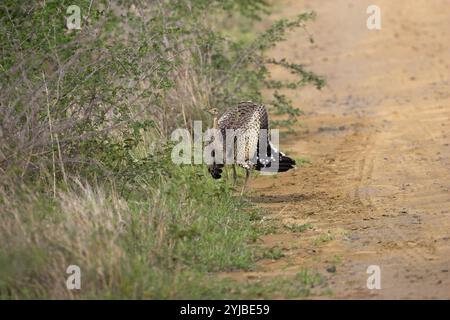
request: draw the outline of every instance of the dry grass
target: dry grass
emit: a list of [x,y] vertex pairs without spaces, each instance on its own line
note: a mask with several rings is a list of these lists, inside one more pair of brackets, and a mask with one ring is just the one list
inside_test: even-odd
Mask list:
[[90,287],[89,280],[94,278],[98,291],[108,287],[110,283],[120,272],[120,265],[125,255],[124,249],[117,243],[127,223],[124,219],[129,218],[129,209],[124,201],[114,196],[107,199],[101,189],[94,190],[89,186],[84,186],[79,182],[79,191],[59,193],[56,199],[51,201],[54,205],[36,194],[22,191],[13,197],[2,194],[2,205],[0,235],[2,246],[0,250],[2,263],[1,273],[2,285],[2,294],[14,298],[27,297],[28,293],[33,297],[74,298],[74,291],[67,290],[65,280],[66,268],[73,264],[81,266],[83,271],[83,285]]
[[[181,182],[158,189],[150,189],[144,199],[125,200],[111,188],[97,186],[93,187],[76,180],[71,190],[58,190],[56,198],[44,196],[25,187],[1,191],[0,200],[0,298],[60,298],[95,297],[158,298],[183,297],[186,292],[180,292],[173,287],[173,281],[188,291],[190,281],[198,281],[202,272],[248,268],[257,255],[249,244],[258,237],[252,217],[242,211],[242,204],[238,198],[234,199],[224,187],[187,182],[193,176],[179,171]],[[69,265],[79,265],[82,273],[82,291],[73,291],[66,289],[66,270]],[[210,192],[220,192],[227,198],[221,203],[216,203]]]

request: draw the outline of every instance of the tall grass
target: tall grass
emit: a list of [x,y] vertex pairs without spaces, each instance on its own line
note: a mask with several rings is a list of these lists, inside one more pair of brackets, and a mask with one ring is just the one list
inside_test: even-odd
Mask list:
[[[107,191],[99,186],[92,186],[78,180],[73,182],[70,190],[59,191],[55,199],[49,198],[23,187],[16,190],[12,196],[3,190],[1,195],[0,252],[0,296],[4,298],[76,298],[78,293],[66,289],[66,270],[69,265],[79,265],[82,273],[82,289],[79,296],[88,297],[121,297],[134,298],[177,297],[177,288],[171,284],[184,275],[192,276],[201,273],[250,267],[255,258],[255,247],[251,246],[259,234],[252,219],[255,215],[245,209],[245,204],[234,198],[226,185],[213,183],[199,176],[196,181],[183,169],[179,169],[177,180],[170,180],[157,189],[152,188],[138,197],[122,198],[113,187]],[[174,291],[162,293],[169,288]]]

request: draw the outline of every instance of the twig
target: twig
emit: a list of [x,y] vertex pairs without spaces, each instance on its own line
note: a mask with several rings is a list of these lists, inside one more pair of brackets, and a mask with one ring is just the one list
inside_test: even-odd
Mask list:
[[52,122],[50,112],[50,108],[49,93],[47,84],[44,71],[43,73],[42,71],[42,76],[43,78],[46,95],[47,101],[47,115],[48,117],[50,134],[52,146],[52,159],[53,179],[53,195],[55,199],[56,197],[56,170],[55,159],[54,144],[54,140],[52,126]]

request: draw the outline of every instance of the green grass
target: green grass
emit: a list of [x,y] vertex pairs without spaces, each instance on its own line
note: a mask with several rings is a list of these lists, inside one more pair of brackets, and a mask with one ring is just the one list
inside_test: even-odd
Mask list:
[[[2,203],[0,219],[0,253],[0,298],[5,299],[184,299],[297,298],[318,294],[315,287],[325,288],[326,284],[321,276],[310,271],[303,271],[294,276],[247,281],[243,283],[215,277],[216,272],[253,269],[259,259],[279,259],[284,256],[283,250],[277,247],[266,249],[257,244],[257,239],[265,232],[261,214],[244,199],[234,194],[227,182],[208,179],[203,169],[191,167],[179,167],[172,171],[173,176],[157,187],[151,183],[143,180],[147,193],[132,192],[130,198],[124,198],[103,186],[92,187],[82,183],[65,191],[60,191],[55,200],[29,189],[18,190],[13,194],[2,193],[0,199]],[[70,291],[65,287],[66,269],[71,264],[79,265],[82,272],[82,288],[78,291]]]
[[273,247],[263,251],[262,258],[265,259],[277,260],[280,259],[285,256],[282,249],[278,247]]
[[311,160],[305,157],[300,157],[295,159],[297,166],[301,167],[302,166],[309,164],[312,164]]
[[[147,193],[134,193],[127,199],[119,196],[112,190],[80,183],[78,188],[60,192],[56,199],[44,197],[29,190],[17,190],[15,194],[1,194],[2,210],[0,217],[0,241],[5,244],[0,249],[0,299],[53,299],[57,298],[142,299],[217,299],[271,298],[275,297],[292,298],[308,297],[316,292],[315,287],[326,288],[325,280],[318,274],[308,271],[300,271],[297,275],[239,282],[228,279],[216,278],[215,272],[252,269],[258,259],[279,259],[284,256],[283,250],[277,247],[266,250],[255,243],[264,230],[260,228],[261,216],[248,202],[234,195],[226,182],[209,180],[203,176],[204,172],[191,166],[173,170],[173,178],[157,188],[151,184],[147,185]],[[82,290],[72,291],[65,288],[66,268],[72,264],[78,265],[82,272]]]
[[140,192],[131,192],[128,198],[121,197],[113,190],[98,186],[81,185],[69,191],[59,191],[57,198],[53,199],[28,190],[19,190],[12,194],[1,194],[0,234],[0,262],[0,298],[71,298],[73,293],[64,288],[67,267],[73,263],[82,269],[83,280],[81,297],[101,296],[137,298],[158,296],[158,292],[171,289],[187,271],[203,277],[212,272],[249,269],[257,258],[255,242],[261,234],[257,227],[259,219],[248,203],[233,194],[227,183],[208,178],[202,169],[190,167],[172,170],[173,178],[167,179],[160,185],[148,182]]
[[[266,278],[238,281],[230,279],[217,279],[212,276],[206,276],[202,274],[189,272],[180,273],[176,278],[167,278],[156,276],[150,280],[154,282],[152,287],[143,288],[140,293],[140,297],[144,298],[161,299],[197,299],[271,299],[275,298],[296,299],[307,298],[312,296],[329,294],[329,289],[324,278],[321,274],[308,270],[301,270],[297,274],[286,276],[279,276],[271,278]],[[105,296],[101,298],[128,298],[134,292],[122,292],[109,296]],[[167,281],[170,281],[171,286],[167,286]]]
[[312,229],[312,225],[309,223],[305,223],[307,224],[295,225],[284,225],[285,228],[290,231],[294,233],[302,233],[310,229]]
[[[207,178],[203,169],[187,166],[172,169],[172,178],[157,186],[153,183],[142,181],[145,186],[142,190],[130,192],[128,198],[121,197],[112,189],[108,189],[106,185],[93,187],[77,181],[78,187],[59,191],[55,199],[29,189],[17,189],[15,193],[1,193],[0,242],[5,245],[0,246],[0,299],[79,299],[206,299],[301,298],[320,293],[327,288],[323,277],[311,271],[301,271],[296,275],[238,282],[229,279],[217,278],[216,273],[237,270],[252,270],[259,259],[280,259],[285,255],[280,247],[265,249],[256,243],[264,231],[261,214],[244,199],[234,195],[227,181],[216,181]],[[82,273],[81,290],[70,291],[65,287],[66,269],[71,264],[79,265]],[[309,225],[301,225],[299,229],[307,229]]]
[[[222,297],[229,297],[237,299],[271,299],[275,298],[294,299],[308,298],[309,297],[319,295],[330,295],[330,290],[328,287],[324,277],[320,274],[304,268],[294,275],[286,276],[278,276],[273,278],[248,281],[237,285],[234,281],[226,283],[224,287],[225,293]],[[232,292],[230,297],[230,291]]]
[[323,244],[331,241],[334,240],[334,236],[329,232],[325,233],[327,234],[323,234],[317,237],[313,240],[313,244],[316,245]]

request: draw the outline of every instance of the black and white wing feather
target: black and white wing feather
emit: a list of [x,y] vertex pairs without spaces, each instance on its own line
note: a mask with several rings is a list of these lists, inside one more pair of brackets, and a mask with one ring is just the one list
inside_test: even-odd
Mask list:
[[[273,172],[284,172],[295,167],[295,161],[277,150],[269,140],[268,134],[269,124],[269,119],[265,106],[249,101],[239,103],[237,107],[229,110],[222,115],[218,121],[218,128],[221,132],[224,144],[227,140],[227,134],[233,133],[232,141],[233,139],[234,157],[234,163],[248,170],[255,169],[255,170]],[[223,164],[214,164],[209,167],[210,174],[218,180],[221,176]],[[224,155],[230,150],[224,149]],[[260,141],[264,142],[261,145]]]

